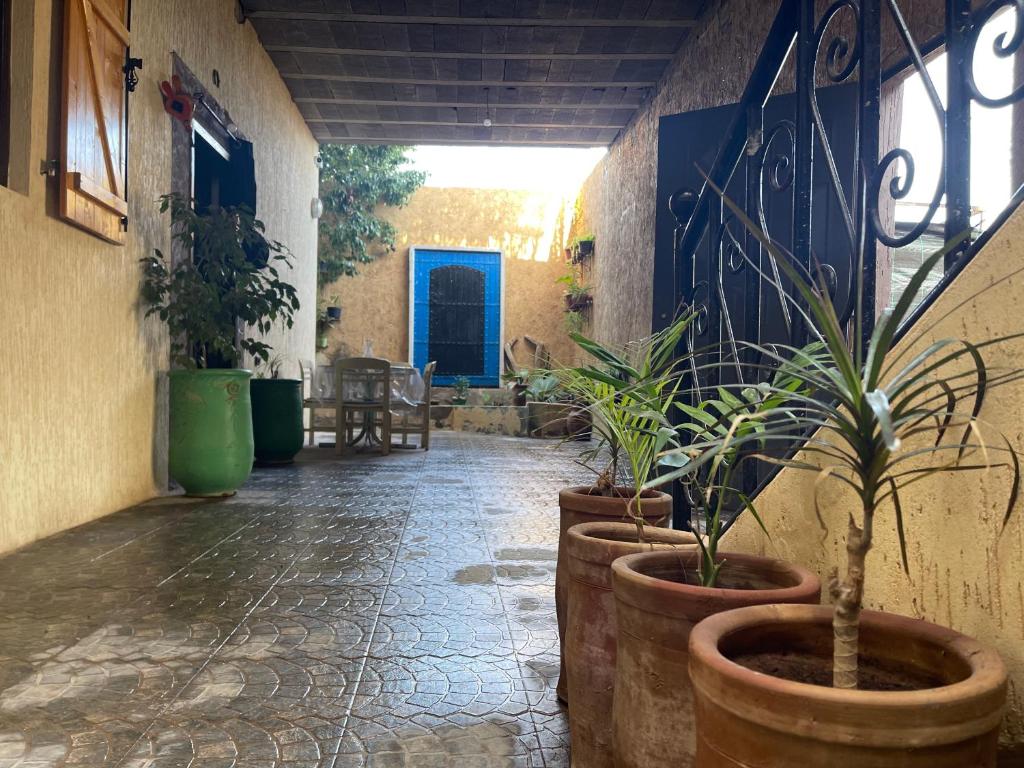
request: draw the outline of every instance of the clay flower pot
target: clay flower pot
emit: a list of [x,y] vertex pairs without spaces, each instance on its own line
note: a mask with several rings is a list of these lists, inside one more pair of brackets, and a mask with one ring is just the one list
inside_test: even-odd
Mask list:
[[[634,494],[634,489],[621,487],[616,489],[619,496],[606,497],[597,495],[593,487],[581,486],[563,489],[559,492],[560,528],[556,569],[556,613],[559,637],[560,655],[560,672],[556,690],[558,698],[564,702],[568,701],[567,684],[565,676],[564,649],[565,625],[568,597],[568,585],[567,558],[565,554],[565,541],[568,529],[577,524],[588,522],[621,522],[631,519],[627,507]],[[655,491],[646,491],[642,497],[642,511],[646,524],[657,527],[666,527],[670,521],[672,510],[672,498],[667,494]]]
[[670,555],[695,550],[696,543],[692,533],[650,527],[645,533],[646,543],[638,543],[636,525],[632,523],[593,522],[576,525],[569,529],[566,539],[567,568],[569,576],[568,601],[564,655],[570,707],[569,712],[572,764],[575,768],[613,768],[611,720],[615,681],[617,630],[611,564],[619,557],[640,552],[665,551]]
[[[692,680],[696,700],[698,733],[697,764],[701,768],[763,768],[794,765],[827,765],[831,768],[995,768],[999,726],[1006,696],[1007,672],[997,653],[970,638],[940,626],[887,613],[864,611],[860,624],[861,691],[831,688],[832,610],[829,606],[756,606],[723,613],[702,624],[692,633],[690,651]],[[809,669],[825,684],[815,685],[774,676],[780,673],[809,680]],[[873,687],[908,686],[917,690],[869,690]]]
[[[819,603],[821,587],[819,578],[804,568],[778,560],[737,553],[720,554],[719,560],[724,560],[717,588],[702,587],[697,581],[698,553],[651,552],[632,555],[617,560],[612,567],[619,635],[613,722],[614,750],[618,768],[688,768],[693,765],[696,748],[693,697],[688,673],[690,633],[699,622],[718,613],[743,606],[780,603]],[[810,760],[786,765],[820,765]]]

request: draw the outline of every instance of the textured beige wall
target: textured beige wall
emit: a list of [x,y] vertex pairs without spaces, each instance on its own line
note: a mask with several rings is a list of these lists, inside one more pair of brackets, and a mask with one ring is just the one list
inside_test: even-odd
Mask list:
[[[995,645],[1011,670],[1010,711],[1005,721],[1004,740],[1024,744],[1024,504],[1019,503],[1010,524],[1000,536],[1000,525],[1010,487],[1010,471],[995,469],[976,473],[948,473],[920,483],[901,496],[909,542],[910,577],[903,574],[891,507],[882,511],[876,523],[875,545],[868,557],[866,602],[869,606],[941,623]],[[920,350],[935,340],[956,336],[977,342],[1021,331],[1020,313],[1006,310],[1024,303],[1024,275],[997,282],[1024,264],[1024,208],[1019,210],[915,327],[920,328],[894,351]],[[846,563],[841,537],[845,532],[847,515],[858,511],[856,500],[836,483],[823,483],[818,494],[827,526],[827,535],[817,523],[813,506],[814,473],[785,470],[757,498],[757,507],[773,538],[770,544],[752,520],[742,516],[728,534],[724,545],[728,550],[770,553],[807,566],[826,577]],[[997,442],[995,430],[1002,430],[1020,452],[1024,452],[1024,384],[1018,383],[989,391],[981,415],[988,441]],[[1020,366],[1024,360],[1024,340],[986,349],[986,362],[992,367]]]
[[[327,357],[362,353],[364,340],[371,339],[374,354],[395,360],[408,359],[408,314],[409,246],[481,248],[502,251],[505,271],[505,342],[527,335],[546,344],[556,360],[568,360],[573,348],[564,328],[562,286],[555,281],[568,270],[563,253],[566,237],[567,203],[561,196],[530,191],[423,187],[414,194],[406,208],[387,210],[386,215],[397,229],[396,252],[382,254],[374,262],[361,266],[357,277],[343,277],[323,291],[326,296],[338,295],[343,310],[342,321],[330,331]],[[517,355],[524,348],[516,346]]]
[[166,420],[161,372],[167,369],[167,339],[162,326],[143,319],[138,302],[139,278],[138,259],[156,247],[168,247],[168,221],[159,217],[154,200],[170,188],[170,119],[163,111],[157,84],[171,73],[171,51],[177,51],[192,70],[211,87],[211,69],[219,69],[223,85],[213,93],[256,146],[260,215],[266,220],[270,236],[285,242],[299,257],[293,279],[307,308],[283,349],[293,355],[311,356],[314,341],[315,227],[308,206],[317,189],[316,145],[251,27],[234,22],[234,0],[133,0],[133,54],[146,59],[139,86],[131,101],[129,178],[131,227],[126,247],[111,246],[54,218],[53,183],[31,171],[45,157],[56,157],[59,144],[59,48],[63,3],[50,0],[15,0],[19,40],[31,70],[16,69],[16,98],[26,104],[13,154],[24,169],[13,189],[0,188],[0,355],[4,374],[0,384],[0,552],[154,496],[165,477]]

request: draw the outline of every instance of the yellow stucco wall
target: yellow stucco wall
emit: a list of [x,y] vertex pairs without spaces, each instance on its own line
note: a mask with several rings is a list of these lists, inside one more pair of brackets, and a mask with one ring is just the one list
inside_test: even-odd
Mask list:
[[[171,75],[171,51],[176,51],[255,144],[259,214],[268,224],[268,235],[289,245],[298,264],[291,277],[306,307],[292,333],[278,338],[280,350],[291,356],[311,357],[314,341],[316,228],[308,207],[317,190],[316,145],[251,26],[235,23],[233,0],[133,0],[132,55],[145,58],[138,88],[131,101],[129,161],[130,227],[127,246],[111,246],[54,218],[54,184],[35,173],[42,158],[59,156],[61,3],[48,0],[14,0],[19,67],[15,67],[14,114],[19,116],[11,159],[17,168],[11,189],[0,188],[0,433],[0,552],[154,496],[166,482],[166,415],[161,372],[167,369],[167,334],[157,322],[144,320],[138,302],[140,256],[169,245],[169,226],[153,202],[170,188],[171,123],[162,106],[157,84]],[[222,86],[213,89],[211,71],[219,69]]]
[[[877,520],[874,547],[868,557],[866,605],[937,622],[995,645],[1011,671],[1010,706],[1004,728],[1004,742],[1024,743],[1024,504],[1019,503],[1013,519],[1000,536],[1000,525],[1010,487],[1009,470],[995,469],[986,472],[945,474],[915,485],[901,495],[908,539],[910,576],[903,574],[891,507],[882,511]],[[1019,308],[1024,301],[1024,275],[997,282],[1024,264],[1024,209],[1019,209],[916,326],[917,330],[893,351],[918,350],[938,339],[956,337],[978,342],[1023,330]],[[845,565],[843,539],[848,514],[858,511],[857,501],[837,483],[823,483],[818,494],[827,527],[827,534],[818,526],[813,509],[814,473],[785,470],[757,498],[757,508],[773,538],[769,543],[752,519],[742,516],[726,536],[725,549],[770,554],[810,567],[825,578]],[[1002,430],[1020,452],[1024,451],[1024,382],[989,391],[981,415],[988,440],[995,443],[997,430]],[[992,368],[1023,365],[1024,340],[986,349],[986,361]],[[990,286],[980,298],[970,298]]]
[[[527,335],[546,344],[555,360],[569,360],[573,347],[566,333],[563,316],[563,287],[555,281],[568,271],[563,252],[566,241],[566,224],[571,215],[571,202],[558,195],[530,191],[423,187],[414,194],[405,208],[386,210],[386,216],[397,229],[396,252],[381,254],[374,262],[361,266],[357,277],[343,277],[324,290],[325,297],[338,296],[343,313],[341,322],[329,331],[327,357],[362,353],[365,340],[371,340],[374,354],[394,360],[408,360],[409,280],[409,246],[477,248],[502,251],[505,271],[504,336],[506,342]],[[524,349],[520,344],[516,348],[517,355]]]

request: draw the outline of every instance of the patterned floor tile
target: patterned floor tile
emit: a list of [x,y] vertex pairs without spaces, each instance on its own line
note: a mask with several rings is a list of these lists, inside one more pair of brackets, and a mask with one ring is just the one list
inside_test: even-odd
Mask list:
[[439,432],[430,452],[334,459],[332,452],[307,452],[291,467],[257,470],[236,497],[214,503],[180,498],[159,499],[47,539],[0,559],[0,768],[88,767],[135,768],[549,768],[568,765],[568,725],[553,690],[558,664],[553,598],[558,488],[586,480],[572,452],[548,442]]

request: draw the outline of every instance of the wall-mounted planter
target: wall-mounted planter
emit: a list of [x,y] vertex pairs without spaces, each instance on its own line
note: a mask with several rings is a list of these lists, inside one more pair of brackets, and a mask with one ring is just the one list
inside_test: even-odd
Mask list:
[[594,240],[582,240],[577,245],[577,259],[584,259],[592,256],[594,252]]
[[338,306],[327,306],[326,309],[326,315],[329,320],[333,322],[337,322],[341,319],[342,309]]
[[593,297],[588,294],[578,296],[574,296],[570,294],[565,294],[565,298],[566,310],[572,312],[578,312],[589,307],[593,304]]

